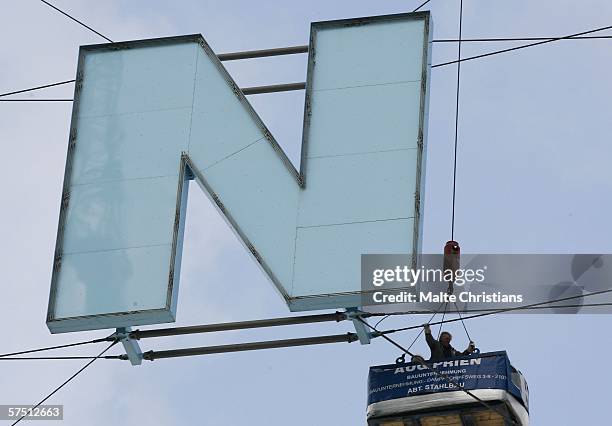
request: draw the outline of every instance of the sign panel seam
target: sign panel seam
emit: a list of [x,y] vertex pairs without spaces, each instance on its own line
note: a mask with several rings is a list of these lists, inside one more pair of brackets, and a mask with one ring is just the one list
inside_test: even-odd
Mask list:
[[184,110],[188,111],[192,110],[192,106],[179,106],[177,107],[159,108],[149,109],[145,109],[134,111],[124,111],[116,113],[98,114],[92,114],[78,115],[79,121],[86,121],[101,118],[107,117],[124,116],[144,114],[149,113],[156,112],[173,111]]
[[417,83],[421,82],[421,79],[417,79],[415,80],[402,80],[387,82],[371,84],[356,85],[350,86],[333,87],[331,88],[312,89],[313,92],[322,92],[340,90],[346,90],[362,88],[375,87],[382,86],[401,85],[411,83]]
[[265,140],[265,137],[259,137],[259,138],[249,143],[243,147],[229,154],[222,158],[207,166],[203,168],[202,167],[202,171],[205,171],[210,169],[218,165],[224,161],[229,159],[234,156],[251,147],[257,143],[261,141]]
[[302,225],[295,227],[298,229],[318,228],[321,227],[336,226],[356,224],[366,223],[381,222],[393,221],[400,220],[413,219],[413,216],[409,216],[405,217],[397,217],[393,218],[375,219],[371,220],[355,221],[335,223],[326,224],[310,225],[305,225],[307,226]]
[[194,77],[192,93],[192,99],[190,111],[189,131],[188,135],[187,144],[187,151],[189,151],[191,144],[191,140],[193,119],[195,99],[195,93],[197,84],[198,68],[198,45],[199,44],[195,43],[194,50],[194,64],[195,62],[194,71]]
[[339,154],[319,155],[306,157],[309,159],[320,159],[342,157],[355,156],[360,155],[364,155],[378,153],[382,153],[397,152],[417,150],[419,149],[418,145],[417,147],[402,148],[390,149],[383,149],[379,150],[358,152],[354,152]]
[[157,244],[149,244],[143,245],[122,247],[106,249],[88,250],[84,250],[69,252],[64,252],[63,255],[66,256],[71,256],[83,254],[101,253],[108,252],[136,249],[145,248],[156,247],[171,246],[171,243],[161,243]]

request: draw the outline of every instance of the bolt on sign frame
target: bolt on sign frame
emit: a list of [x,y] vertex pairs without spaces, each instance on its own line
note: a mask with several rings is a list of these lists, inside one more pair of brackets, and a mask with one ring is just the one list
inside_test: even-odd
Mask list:
[[418,253],[421,235],[431,30],[429,12],[422,12],[312,23],[310,37],[300,172],[298,172],[201,35],[195,35],[85,46],[80,48],[71,125],[47,320],[52,333],[171,322],[175,321],[188,183],[194,179],[218,209],[293,311],[360,306],[360,255],[364,253]]

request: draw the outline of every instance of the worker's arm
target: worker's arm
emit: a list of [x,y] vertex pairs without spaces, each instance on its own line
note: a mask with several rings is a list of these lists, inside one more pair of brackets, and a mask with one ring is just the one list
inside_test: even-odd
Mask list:
[[431,350],[435,348],[437,343],[438,343],[436,339],[432,337],[431,330],[429,324],[424,324],[424,329],[426,341]]

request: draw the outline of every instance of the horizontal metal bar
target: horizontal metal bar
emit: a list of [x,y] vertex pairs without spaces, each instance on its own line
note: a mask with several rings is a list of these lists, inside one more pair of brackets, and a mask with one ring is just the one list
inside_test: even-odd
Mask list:
[[227,53],[218,55],[218,59],[221,61],[227,61],[245,59],[286,55],[307,53],[309,49],[309,45],[302,45],[298,46],[294,46],[268,49],[247,51]]
[[304,90],[306,86],[306,82],[300,82],[298,83],[293,83],[262,86],[249,87],[241,89],[244,95],[249,95],[267,93],[281,92],[299,90]]
[[135,339],[158,337],[216,332],[245,329],[270,327],[325,322],[339,322],[347,319],[347,315],[341,312],[327,314],[309,315],[258,320],[236,322],[222,323],[203,325],[167,328],[148,330],[134,330],[129,334],[130,338]]
[[235,344],[180,349],[160,351],[148,351],[143,354],[144,359],[152,361],[156,359],[181,357],[246,351],[279,348],[337,343],[347,342],[345,343],[351,343],[358,340],[358,336],[354,333],[346,333],[346,334],[322,336],[292,339]]

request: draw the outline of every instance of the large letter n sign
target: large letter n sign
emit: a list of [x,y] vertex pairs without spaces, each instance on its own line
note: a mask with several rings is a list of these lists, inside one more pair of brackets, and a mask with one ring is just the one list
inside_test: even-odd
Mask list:
[[311,28],[304,119],[301,166],[298,173],[214,53],[200,35],[86,46],[80,48],[74,103],[47,322],[52,333],[168,322],[175,320],[188,181],[194,179],[203,189],[294,311],[360,306],[360,255],[370,253],[415,253],[419,250],[426,127],[430,29],[428,12],[314,23]]

